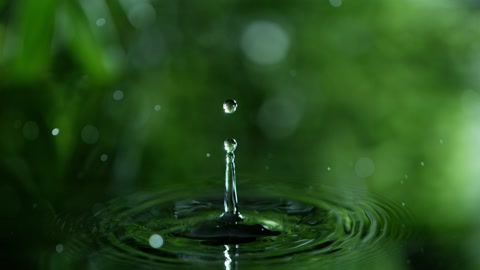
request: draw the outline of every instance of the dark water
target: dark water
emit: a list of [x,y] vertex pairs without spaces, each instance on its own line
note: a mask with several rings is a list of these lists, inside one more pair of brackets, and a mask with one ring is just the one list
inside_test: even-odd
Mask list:
[[[271,266],[277,269],[297,269],[304,266],[313,269],[326,269],[352,267],[363,269],[376,266],[397,265],[405,247],[404,242],[411,237],[411,218],[402,203],[394,202],[361,189],[346,189],[323,186],[318,187],[264,186],[250,185],[242,189],[240,205],[244,220],[238,224],[250,229],[220,228],[239,234],[238,238],[231,241],[217,241],[201,234],[210,232],[204,228],[216,223],[223,209],[220,191],[171,190],[167,192],[145,192],[115,199],[97,207],[93,214],[77,219],[58,218],[59,230],[64,236],[49,258],[49,269],[190,269],[194,266],[203,269],[264,269]],[[160,246],[150,243],[152,235],[163,240]]]

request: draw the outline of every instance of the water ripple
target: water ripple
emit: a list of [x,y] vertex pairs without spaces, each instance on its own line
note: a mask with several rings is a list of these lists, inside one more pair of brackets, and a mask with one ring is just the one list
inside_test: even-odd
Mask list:
[[[206,220],[214,220],[222,213],[223,203],[218,197],[218,191],[196,193],[192,191],[171,191],[163,193],[141,193],[112,200],[92,216],[70,225],[67,240],[63,245],[65,252],[55,263],[59,267],[68,262],[70,269],[82,268],[88,260],[89,269],[102,269],[114,266],[118,269],[128,269],[134,265],[138,269],[187,269],[194,265],[198,268],[224,267],[229,269],[271,266],[281,269],[310,265],[316,269],[328,269],[332,267],[345,267],[349,265],[368,265],[387,257],[397,254],[401,251],[403,240],[409,238],[411,217],[400,204],[361,189],[346,190],[324,186],[317,188],[268,187],[252,186],[247,190],[243,189],[240,204],[245,224],[258,224],[279,234],[261,238],[249,243],[222,245],[199,239],[183,237],[179,233],[194,227]],[[159,247],[150,247],[149,238],[154,234],[161,236],[164,243]]]

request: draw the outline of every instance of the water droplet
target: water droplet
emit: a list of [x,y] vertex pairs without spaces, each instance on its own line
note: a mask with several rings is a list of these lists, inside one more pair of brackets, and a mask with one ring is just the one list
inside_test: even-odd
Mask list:
[[340,7],[342,4],[342,0],[329,0],[330,4],[334,7]]
[[113,98],[117,101],[119,101],[123,99],[124,95],[124,93],[120,90],[118,90],[113,93]]
[[399,182],[402,184],[404,184],[404,181],[402,180]]
[[57,244],[55,248],[58,253],[62,253],[64,249],[63,245],[60,243],[61,244]]
[[330,171],[332,169],[329,167],[327,167],[327,170]]
[[100,27],[104,26],[106,22],[105,18],[99,18],[96,20],[96,24],[99,28]]
[[444,142],[443,139],[440,139],[439,142],[441,144],[445,143]]
[[59,133],[60,132],[58,128],[54,128],[51,133],[52,133],[53,136],[57,136]]
[[84,142],[88,144],[93,144],[97,142],[99,138],[99,132],[97,128],[91,125],[87,125],[82,129],[81,133],[81,137]]
[[206,153],[206,157],[210,158],[209,157],[212,155],[210,153]]
[[421,164],[420,165],[423,167],[425,165],[423,161],[419,163]]
[[405,202],[403,202],[400,204],[404,207],[405,206]]
[[101,161],[104,162],[108,160],[108,155],[106,154],[102,154],[100,158]]
[[228,153],[233,153],[235,150],[237,146],[237,144],[236,140],[232,138],[229,138],[224,141],[224,148],[227,152]]
[[150,236],[149,241],[150,246],[154,248],[161,248],[159,247],[163,246],[164,241],[162,237],[163,236],[157,235],[159,234],[154,234]]
[[235,112],[238,106],[236,101],[232,99],[227,99],[223,104],[223,106],[224,112],[230,114]]
[[28,121],[24,124],[23,129],[23,135],[25,139],[32,141],[36,139],[38,139],[37,138],[39,134],[39,128],[36,122],[30,121]]
[[154,110],[156,111],[160,111],[161,110],[161,106],[158,104],[154,106]]
[[404,175],[405,179],[408,179],[409,178],[407,174]]

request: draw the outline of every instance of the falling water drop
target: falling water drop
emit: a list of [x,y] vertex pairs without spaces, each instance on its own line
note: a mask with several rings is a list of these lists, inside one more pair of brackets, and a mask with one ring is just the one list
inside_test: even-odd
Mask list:
[[224,141],[224,148],[227,152],[228,153],[233,153],[235,150],[237,146],[237,144],[236,140],[232,138],[229,138]]
[[236,101],[232,99],[227,99],[223,104],[223,106],[224,112],[230,114],[235,112],[238,106]]

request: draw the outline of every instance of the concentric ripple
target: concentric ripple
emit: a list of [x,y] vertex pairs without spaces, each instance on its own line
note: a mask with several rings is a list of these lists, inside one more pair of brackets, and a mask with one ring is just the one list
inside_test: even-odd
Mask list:
[[[243,189],[240,205],[244,219],[243,224],[250,225],[258,224],[264,228],[277,233],[242,244],[224,244],[184,236],[203,222],[217,220],[223,209],[223,201],[218,198],[218,192],[197,194],[195,192],[175,191],[164,193],[144,193],[116,199],[107,203],[104,208],[82,223],[87,230],[73,230],[75,236],[64,244],[65,257],[70,256],[69,263],[73,262],[72,258],[86,258],[92,269],[101,269],[113,267],[117,269],[129,269],[134,265],[136,269],[148,269],[191,268],[192,264],[197,268],[211,269],[221,267],[227,269],[240,269],[256,267],[273,266],[277,269],[296,269],[294,267],[311,265],[318,269],[325,269],[333,266],[344,267],[349,264],[360,265],[368,265],[377,260],[394,255],[401,248],[402,242],[409,234],[409,216],[400,205],[362,190],[343,190],[329,187],[296,189],[276,187],[252,187],[248,190]],[[163,240],[162,246],[152,246],[149,240],[152,235]]]

